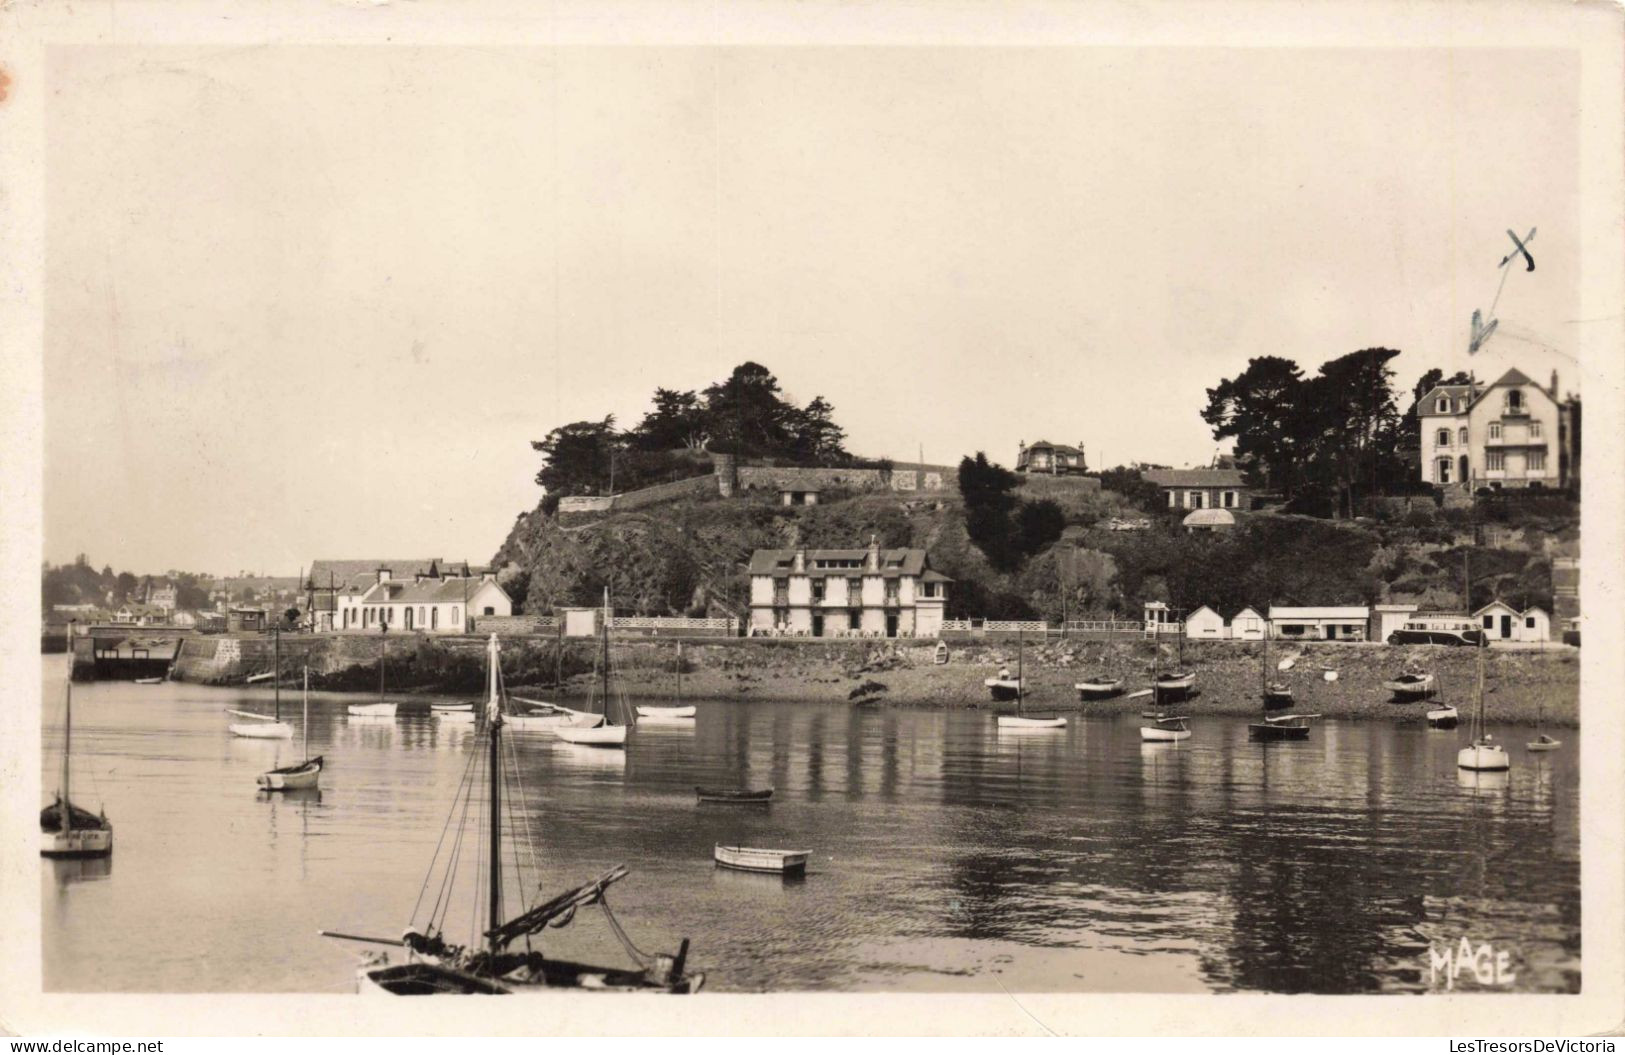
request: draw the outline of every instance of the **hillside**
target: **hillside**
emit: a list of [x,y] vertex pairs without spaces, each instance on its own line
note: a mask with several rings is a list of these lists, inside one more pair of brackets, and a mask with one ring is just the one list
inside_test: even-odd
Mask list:
[[1577,512],[1562,505],[1528,511],[1436,509],[1427,499],[1383,508],[1356,522],[1274,514],[1247,514],[1231,533],[1182,535],[1175,520],[1159,517],[1150,531],[1105,531],[1109,517],[1143,515],[1113,491],[1065,493],[1045,479],[1041,496],[1059,502],[1069,527],[1065,539],[1040,551],[1011,573],[997,572],[967,536],[963,502],[954,490],[926,495],[893,492],[827,493],[816,507],[783,507],[771,495],[686,495],[660,506],[600,516],[546,515],[540,508],[520,516],[493,561],[509,591],[527,612],[598,603],[607,584],[618,609],[648,614],[743,614],[748,593],[744,567],[754,548],[858,546],[874,535],[883,546],[926,547],[933,566],[956,580],[949,592],[950,617],[1135,618],[1146,600],[1165,600],[1180,610],[1208,604],[1228,616],[1248,604],[1361,604],[1412,600],[1425,608],[1460,609],[1464,556],[1472,562],[1474,608],[1498,596],[1519,608],[1535,604],[1551,609],[1550,557],[1577,552]]

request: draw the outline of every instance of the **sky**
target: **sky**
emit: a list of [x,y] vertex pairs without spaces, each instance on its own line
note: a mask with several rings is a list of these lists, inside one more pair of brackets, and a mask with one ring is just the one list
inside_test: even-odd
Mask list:
[[[294,575],[314,559],[417,555],[484,562],[540,494],[533,441],[563,423],[606,415],[635,425],[655,387],[702,388],[747,359],[769,366],[793,400],[829,399],[855,453],[948,463],[979,450],[1009,466],[1021,441],[1083,442],[1091,464],[1205,465],[1220,446],[1199,416],[1207,390],[1260,354],[1288,356],[1306,369],[1361,347],[1392,347],[1402,390],[1430,366],[1494,377],[1509,367],[1578,390],[1578,59],[1561,50],[1105,48],[468,48],[267,46],[250,48],[64,47],[52,51],[46,121],[45,558],[133,570]],[[1511,229],[1535,229],[1536,272],[1498,270]],[[1465,353],[1471,312],[1495,302],[1501,329],[1472,361]]]

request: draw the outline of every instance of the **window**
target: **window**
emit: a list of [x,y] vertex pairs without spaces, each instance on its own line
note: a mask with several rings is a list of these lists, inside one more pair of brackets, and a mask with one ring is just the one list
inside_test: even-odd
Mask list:
[[438,606],[430,607],[430,629],[438,629]]
[[427,616],[425,607],[419,605],[417,616],[417,625],[421,627],[425,623]]
[[1458,431],[1458,441],[1460,445],[1464,447],[1468,445],[1468,429],[1465,427],[1461,427]]
[[1438,429],[1436,435],[1436,446],[1441,447],[1450,447],[1450,431],[1447,429]]
[[1534,450],[1527,453],[1526,467],[1529,472],[1534,473],[1538,472],[1543,473],[1545,470],[1545,450]]
[[1450,477],[1450,470],[1451,462],[1449,457],[1437,459],[1436,466],[1436,482],[1442,484],[1447,484],[1451,482]]
[[848,612],[848,625],[849,629],[856,630],[860,628],[860,614],[856,609]]
[[1536,619],[1532,616],[1525,617],[1525,628],[1534,629],[1536,625]]
[[1225,491],[1223,494],[1223,508],[1233,508],[1236,503],[1236,493],[1233,491]]
[[1512,389],[1508,391],[1506,398],[1506,408],[1509,413],[1519,413],[1523,408],[1523,403],[1521,390],[1516,389]]
[[1482,618],[1482,624],[1485,629],[1493,629],[1494,621],[1493,615],[1486,614]]
[[1436,409],[1440,414],[1448,414],[1452,412],[1451,401],[1447,398],[1442,398],[1437,401]]
[[811,581],[811,595],[813,603],[821,603],[824,601],[826,584],[824,578],[816,578]]
[[1203,508],[1203,492],[1196,490],[1192,490],[1187,493],[1187,507],[1193,509],[1199,509]]
[[450,623],[453,625],[460,625],[460,619],[461,619],[459,606],[454,605],[451,609],[451,616]]
[[1492,450],[1487,452],[1486,457],[1486,469],[1489,471],[1503,471],[1505,467],[1504,464],[1504,452],[1497,450]]
[[848,594],[849,604],[856,605],[861,603],[861,579],[854,577],[849,577],[847,581]]
[[1496,422],[1491,422],[1488,428],[1488,435],[1490,440],[1500,440],[1502,437],[1502,429],[1500,423]]
[[495,616],[494,607],[490,606],[486,606],[483,610],[483,614],[487,616]]
[[1531,439],[1537,439],[1542,437],[1542,423],[1538,420],[1531,420],[1528,425],[1528,434]]

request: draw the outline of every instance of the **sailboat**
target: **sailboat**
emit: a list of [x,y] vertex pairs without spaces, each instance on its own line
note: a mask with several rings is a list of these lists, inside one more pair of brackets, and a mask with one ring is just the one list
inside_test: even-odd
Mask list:
[[97,858],[110,856],[113,842],[113,830],[104,813],[93,814],[72,804],[70,776],[72,691],[70,679],[66,687],[63,754],[60,785],[54,803],[42,810],[40,815],[41,835],[40,854],[45,857],[60,858]]
[[291,739],[293,735],[292,727],[280,719],[280,633],[274,635],[275,669],[272,673],[274,689],[274,717],[245,711],[227,710],[229,714],[264,724],[250,724],[236,723],[228,726],[229,731],[238,737],[264,739]]
[[[1179,635],[1179,669],[1173,672],[1157,674],[1154,680],[1155,693],[1154,698],[1157,703],[1182,700],[1187,696],[1194,685],[1195,673],[1184,667],[1183,647],[1186,634],[1182,626]],[[1160,638],[1157,652],[1160,657]]]
[[636,714],[641,718],[682,720],[695,718],[698,710],[694,705],[682,705],[683,694],[682,688],[683,647],[680,641],[677,647],[676,678],[676,706],[636,706]]
[[[472,752],[449,815],[488,829],[480,835],[446,840],[438,847],[423,887],[440,890],[421,926],[416,915],[399,939],[372,937],[323,930],[323,936],[403,949],[404,962],[390,963],[387,953],[374,955],[356,974],[358,992],[376,995],[537,994],[560,988],[632,992],[695,993],[703,986],[704,975],[685,971],[689,941],[683,939],[674,955],[643,953],[632,944],[605,899],[608,888],[629,874],[623,864],[546,901],[532,901],[541,894],[540,865],[532,839],[517,832],[504,841],[502,818],[530,816],[521,781],[511,790],[506,779],[510,771],[517,779],[518,761],[511,749],[504,755],[498,639],[493,633],[488,644],[489,692],[483,733],[488,750]],[[636,966],[629,968],[602,967],[545,956],[535,944],[538,935],[573,922],[578,909],[599,905],[610,928]],[[463,946],[448,942],[447,916],[460,895],[456,879],[459,871],[475,888],[471,897],[474,925],[485,919],[481,942]],[[515,874],[519,913],[508,916],[504,890],[506,873]],[[479,858],[471,866],[460,861],[465,846]],[[489,770],[482,792],[479,769]],[[505,867],[504,852],[511,853],[511,867]],[[518,800],[504,804],[505,792]]]
[[1028,717],[1023,714],[1024,704],[1024,690],[1023,669],[1024,651],[1022,639],[1018,635],[1018,672],[1015,680],[1016,690],[1016,715],[998,715],[996,719],[997,726],[1002,729],[1043,729],[1064,727],[1067,723],[1065,718],[1056,716],[1046,718]]
[[1087,701],[1112,697],[1122,693],[1124,679],[1120,676],[1114,676],[1105,667],[1105,653],[1102,653],[1102,669],[1084,677],[1073,686],[1079,694],[1080,701]]
[[1155,724],[1141,727],[1140,732],[1141,741],[1150,743],[1167,742],[1178,742],[1190,738],[1192,734],[1189,725],[1189,718],[1185,716],[1158,716],[1153,719]]
[[984,680],[984,687],[988,688],[992,700],[998,702],[1007,702],[1013,700],[1019,700],[1022,694],[1022,683],[1020,670],[1023,642],[1022,632],[1018,630],[1018,672],[1016,678],[1011,678],[1007,667],[1002,667],[996,676]]
[[[1457,756],[1458,769],[1478,772],[1510,770],[1510,759],[1504,747],[1494,743],[1485,726],[1485,665],[1484,654],[1488,644],[1482,634],[1477,644],[1476,703],[1472,729],[1474,738],[1469,745],[1460,749]],[[1470,555],[1464,553],[1464,584],[1466,607],[1471,611],[1470,572]]]
[[630,726],[626,724],[615,724],[611,715],[612,697],[610,679],[609,627],[610,613],[608,590],[606,586],[604,593],[604,612],[601,622],[602,655],[600,662],[603,724],[588,727],[565,725],[555,726],[553,730],[555,736],[568,743],[586,746],[610,748],[624,748]]
[[1531,752],[1540,752],[1554,750],[1561,746],[1561,741],[1556,740],[1542,731],[1543,719],[1543,700],[1537,698],[1537,738],[1532,741],[1526,742],[1526,749]]
[[385,671],[387,655],[386,641],[388,625],[384,622],[380,627],[379,696],[379,702],[372,704],[351,704],[347,706],[347,713],[352,716],[394,718],[399,704],[385,700]]
[[1262,704],[1266,711],[1290,708],[1294,698],[1293,691],[1290,686],[1283,682],[1270,682],[1268,678],[1270,667],[1269,663],[1271,631],[1269,623],[1265,621],[1263,636],[1263,660],[1260,679]]
[[263,790],[272,791],[305,790],[318,787],[319,777],[323,767],[323,760],[321,756],[310,757],[308,749],[309,712],[308,707],[308,666],[304,669],[303,688],[302,751],[305,760],[295,765],[273,769],[260,775],[257,783]]

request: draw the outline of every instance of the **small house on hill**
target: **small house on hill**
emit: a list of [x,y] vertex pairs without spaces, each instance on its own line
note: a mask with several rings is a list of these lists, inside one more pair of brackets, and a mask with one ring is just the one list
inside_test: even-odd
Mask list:
[[1241,470],[1232,468],[1220,469],[1191,469],[1143,470],[1141,478],[1155,485],[1163,492],[1165,506],[1170,509],[1248,509],[1250,491]]
[[1087,472],[1083,445],[1081,441],[1076,447],[1039,440],[1032,445],[1020,444],[1015,471],[1028,474],[1073,475]]
[[1532,607],[1520,612],[1504,602],[1497,600],[1475,612],[1474,617],[1480,624],[1487,639],[1491,641],[1550,641],[1550,615],[1539,607]]

